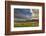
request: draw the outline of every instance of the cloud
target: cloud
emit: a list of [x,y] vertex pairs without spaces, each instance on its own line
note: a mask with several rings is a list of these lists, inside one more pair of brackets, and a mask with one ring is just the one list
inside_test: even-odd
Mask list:
[[30,9],[20,9],[16,8],[18,9],[14,9],[14,17],[17,18],[29,19],[32,17],[32,13],[31,13]]

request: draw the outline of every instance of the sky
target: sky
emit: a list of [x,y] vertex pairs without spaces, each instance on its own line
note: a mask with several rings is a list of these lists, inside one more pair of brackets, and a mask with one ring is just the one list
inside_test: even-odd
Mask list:
[[26,9],[14,8],[14,17],[17,18],[26,19],[30,19],[32,15],[31,10],[32,9]]

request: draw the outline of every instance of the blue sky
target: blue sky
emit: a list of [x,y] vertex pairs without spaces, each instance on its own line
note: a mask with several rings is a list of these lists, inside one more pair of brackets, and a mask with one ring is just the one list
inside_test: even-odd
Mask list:
[[19,18],[31,18],[32,15],[31,10],[32,9],[26,9],[14,8],[14,17]]

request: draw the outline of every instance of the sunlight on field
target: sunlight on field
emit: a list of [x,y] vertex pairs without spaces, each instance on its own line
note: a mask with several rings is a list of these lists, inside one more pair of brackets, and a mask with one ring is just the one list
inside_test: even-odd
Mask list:
[[15,22],[14,27],[34,27],[38,26],[38,22]]

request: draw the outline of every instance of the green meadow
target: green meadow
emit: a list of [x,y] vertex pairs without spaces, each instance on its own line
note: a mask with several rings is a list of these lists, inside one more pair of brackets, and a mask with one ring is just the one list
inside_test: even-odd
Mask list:
[[39,26],[39,23],[37,22],[14,22],[14,27],[34,27]]

